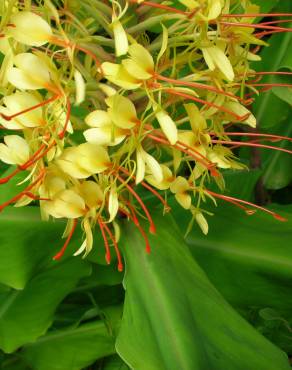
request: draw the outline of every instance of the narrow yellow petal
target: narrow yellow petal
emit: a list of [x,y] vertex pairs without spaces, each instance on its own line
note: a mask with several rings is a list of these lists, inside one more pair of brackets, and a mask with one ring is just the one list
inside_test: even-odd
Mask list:
[[171,144],[173,145],[177,142],[178,138],[178,134],[176,124],[166,112],[162,110],[160,110],[155,114],[163,132]]

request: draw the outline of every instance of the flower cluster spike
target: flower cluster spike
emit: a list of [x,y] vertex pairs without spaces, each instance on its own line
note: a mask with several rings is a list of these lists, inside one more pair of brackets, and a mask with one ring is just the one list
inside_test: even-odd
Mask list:
[[[278,220],[283,220],[279,215],[262,207],[208,189],[209,182],[214,180],[223,191],[221,169],[241,170],[244,166],[231,150],[236,147],[245,146],[283,150],[274,146],[260,144],[261,140],[269,141],[292,140],[282,136],[256,132],[256,120],[249,108],[255,94],[269,90],[274,86],[292,86],[288,84],[260,83],[264,75],[283,74],[290,77],[292,73],[268,71],[256,72],[250,68],[250,63],[261,59],[256,53],[265,45],[264,36],[276,33],[292,31],[288,25],[291,20],[292,14],[261,14],[259,8],[248,0],[186,0],[154,1],[134,0],[26,1],[5,0],[1,6],[0,51],[3,57],[0,68],[1,99],[0,106],[0,126],[4,134],[0,146],[0,160],[13,167],[8,175],[0,177],[0,185],[7,183],[16,175],[24,172],[26,186],[22,192],[0,205],[0,212],[9,205],[23,206],[39,201],[42,217],[67,219],[64,245],[54,260],[62,257],[79,223],[84,231],[84,239],[77,251],[71,254],[86,256],[93,247],[95,226],[99,227],[104,242],[106,263],[110,263],[112,253],[116,254],[118,270],[124,269],[118,244],[120,233],[119,222],[123,217],[134,223],[145,241],[145,251],[150,254],[148,231],[142,228],[141,217],[148,221],[150,233],[156,230],[144,193],[148,192],[164,205],[164,211],[168,211],[167,194],[173,194],[179,205],[190,212],[205,234],[209,231],[203,204],[208,200],[222,199],[237,206],[250,215],[259,210],[269,213]],[[229,130],[234,125],[241,126],[240,132]],[[256,23],[259,16],[266,17],[262,23]],[[249,141],[240,141],[243,136]]]

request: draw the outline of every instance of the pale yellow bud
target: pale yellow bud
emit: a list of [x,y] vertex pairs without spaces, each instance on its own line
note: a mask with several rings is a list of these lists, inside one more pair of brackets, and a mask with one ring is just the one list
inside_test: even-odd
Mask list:
[[113,20],[112,25],[114,36],[115,46],[116,56],[118,57],[127,54],[129,45],[128,44],[127,34],[126,33],[122,25],[116,16]]
[[195,215],[195,219],[197,223],[201,229],[204,234],[207,235],[208,233],[208,223],[206,219],[202,213],[200,212],[196,212]]
[[82,103],[84,101],[86,92],[86,87],[85,82],[81,74],[78,70],[75,70],[74,75],[76,89],[76,93],[75,104],[78,105]]
[[110,191],[108,205],[108,209],[110,217],[108,222],[112,222],[116,216],[118,212],[119,206],[118,195],[115,186],[113,186]]
[[159,110],[159,111],[155,113],[155,115],[163,132],[171,144],[173,145],[177,142],[178,138],[178,134],[176,125],[175,123],[169,115],[163,110]]

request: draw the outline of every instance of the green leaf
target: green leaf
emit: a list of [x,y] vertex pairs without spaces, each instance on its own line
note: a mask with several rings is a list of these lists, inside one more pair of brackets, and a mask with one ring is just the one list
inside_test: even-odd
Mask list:
[[279,0],[264,0],[266,1],[260,0],[253,0],[252,3],[257,5],[260,6],[260,12],[263,13],[267,13],[271,11],[279,2]]
[[116,356],[111,356],[105,360],[103,365],[101,368],[101,370],[129,370],[129,368],[122,360],[119,356],[115,355]]
[[[276,211],[289,220],[285,223],[279,222],[269,215],[258,213],[252,216],[248,216],[241,210],[233,206],[219,202],[218,207],[214,212],[214,216],[208,218],[209,226],[209,232],[207,236],[194,229],[188,236],[186,241],[190,246],[191,251],[214,285],[232,305],[243,308],[258,307],[270,307],[291,310],[292,304],[291,290],[292,286],[292,252],[291,248],[292,230],[292,206],[277,206]],[[177,210],[175,214],[177,222],[184,232],[189,219],[187,212]],[[275,209],[276,206],[270,208]]]
[[[292,34],[288,32],[286,33],[280,33],[272,36],[269,41],[270,46],[264,49],[261,55],[262,59],[262,62],[256,63],[255,68],[262,71],[277,71],[283,68],[287,67],[287,59],[291,49]],[[260,128],[264,129],[276,125],[287,118],[290,111],[290,108],[288,104],[273,94],[271,90],[267,92],[262,93],[258,99],[256,99],[255,108],[255,113]],[[272,76],[266,76],[261,81],[265,83],[271,83],[275,77]]]
[[76,258],[71,258],[61,262],[52,262],[52,265],[35,276],[28,282],[23,290],[16,290],[12,289],[1,296],[0,311],[0,348],[5,352],[11,353],[19,347],[27,343],[32,342],[47,331],[52,322],[54,313],[58,305],[77,283],[81,277],[88,275],[90,271],[90,267],[87,263]]
[[0,283],[6,284],[16,289],[23,289],[28,280],[34,276],[35,272],[40,270],[40,266],[50,263],[53,256],[63,243],[61,237],[65,226],[65,222],[45,222],[41,221],[39,207],[11,208],[13,207],[4,210],[0,215]]
[[[275,190],[283,188],[289,185],[292,179],[292,156],[291,154],[275,150],[266,150],[261,152],[262,163],[263,171],[263,183],[266,188]],[[291,137],[292,133],[292,126],[290,123],[290,119],[281,123],[276,127],[272,130],[268,130],[267,132],[270,133],[284,136]],[[274,145],[281,148],[285,149],[292,150],[292,143],[286,140],[282,140],[281,142],[276,142],[275,144],[267,143],[270,145]]]
[[127,226],[125,234],[126,240],[124,251],[126,263],[126,272],[125,279],[126,297],[122,322],[116,345],[117,352],[132,368],[142,370],[181,369],[236,370],[282,370],[290,368],[285,354],[271,344],[234,311],[212,285],[191,255],[173,221],[170,216],[163,217],[159,214],[155,219],[158,231],[156,236],[150,238],[152,253],[148,256],[144,250],[144,241],[133,225]]
[[31,365],[33,369],[42,370],[48,370],[48,364],[50,370],[79,370],[89,365],[98,359],[115,353],[114,345],[115,337],[115,332],[120,319],[121,311],[121,307],[112,307],[107,313],[107,322],[101,320],[82,325],[76,328],[65,329],[52,332],[40,338],[34,343],[25,347],[20,355]]

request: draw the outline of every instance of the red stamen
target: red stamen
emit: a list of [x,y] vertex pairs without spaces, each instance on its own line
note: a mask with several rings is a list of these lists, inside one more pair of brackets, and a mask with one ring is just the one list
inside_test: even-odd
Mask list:
[[228,114],[233,116],[238,121],[243,121],[248,118],[248,116],[251,114],[249,113],[243,116],[240,116],[231,111],[223,106],[218,106],[218,105],[192,96],[182,92],[176,91],[172,89],[166,89],[163,91],[165,91],[173,95],[175,95],[180,96],[193,101],[198,102],[204,105],[208,105],[209,106],[217,109]]
[[288,17],[292,16],[292,13],[246,13],[244,14],[222,14],[221,17],[224,18],[248,18],[265,17]]
[[111,255],[109,245],[104,229],[104,224],[99,217],[98,219],[97,217],[97,221],[98,221],[102,236],[104,241],[104,245],[106,253],[105,255],[105,259],[108,265],[109,264],[111,263]]
[[71,112],[71,106],[70,102],[69,97],[67,97],[66,102],[67,109],[66,114],[65,123],[62,132],[58,135],[60,139],[63,139],[65,135],[69,124]]
[[[150,254],[151,253],[151,249],[149,241],[147,235],[144,230],[141,226],[136,216],[132,206],[131,207],[131,208],[129,207],[131,211],[132,215],[122,209],[120,209],[126,216],[132,220],[139,230],[139,231],[144,239],[145,241],[145,249],[146,253]],[[128,201],[127,203],[129,203]]]
[[146,233],[143,228],[142,228],[140,224],[136,225],[140,232],[145,242],[145,251],[148,255],[149,254],[151,253],[151,249],[149,241]]
[[[169,146],[172,146],[182,152],[188,155],[193,157],[194,159],[202,164],[209,170],[210,170],[212,176],[216,177],[220,175],[219,174],[214,167],[216,166],[215,164],[210,161],[200,153],[189,146],[181,142],[177,142],[177,144],[171,145],[167,140],[160,137],[157,137],[149,133],[149,134],[146,135],[155,141],[156,141]],[[187,148],[187,150],[182,147],[183,146]]]
[[290,32],[292,31],[292,28],[285,28],[273,26],[258,24],[245,23],[229,22],[225,22],[220,21],[219,23],[226,26],[234,26],[238,27],[249,28],[260,29],[277,31]]
[[54,96],[40,103],[28,108],[9,116],[2,113],[0,113],[1,117],[7,121],[9,121],[15,118],[16,117],[29,112],[33,110],[48,104],[54,101],[60,97],[59,95],[54,95]]
[[[164,206],[166,210],[170,210],[170,208],[169,206],[163,197],[154,189],[148,184],[142,180],[141,185],[148,190],[159,199]],[[126,168],[120,167],[119,168],[120,171],[130,176],[130,173],[130,172],[125,169]],[[133,175],[131,175],[131,177],[135,180],[136,177]]]
[[287,23],[291,23],[292,21],[291,19],[287,19],[289,20],[279,20],[264,22],[260,23],[263,25],[279,24]]
[[254,36],[260,39],[265,36],[274,34],[279,33],[286,32],[290,32],[289,30],[284,28],[283,30],[266,31],[265,31],[258,33],[254,34]]
[[[184,15],[188,15],[188,12],[185,12],[181,10],[168,6],[156,3],[155,3],[148,1],[142,1],[144,2],[140,3],[140,6],[147,6],[151,7],[165,10],[171,12]],[[127,0],[131,3],[139,4],[139,1],[137,0]]]
[[78,221],[77,219],[74,219],[72,229],[71,229],[69,234],[63,246],[59,252],[53,257],[53,260],[58,260],[62,258],[71,240],[77,225]]
[[5,177],[0,179],[0,184],[4,184],[6,183],[17,174],[20,172],[20,169],[18,168],[16,169],[9,175]]
[[20,193],[9,200],[0,205],[0,212],[6,207],[10,205],[11,203],[15,203],[16,202],[24,196],[25,196],[28,191],[29,193],[31,189],[39,182],[43,179],[45,172],[43,169],[40,174],[34,182],[27,187],[21,192]]
[[251,84],[247,83],[246,86],[261,87],[267,87],[265,88],[270,89],[276,87],[290,87],[291,89],[292,85],[292,84],[282,83],[253,83]]
[[187,86],[205,90],[215,92],[215,93],[230,97],[239,101],[245,102],[245,100],[235,95],[216,88],[216,87],[194,82],[179,80],[172,79],[161,75],[156,75],[155,73],[154,78],[171,83],[172,84],[182,86]]
[[116,175],[118,179],[128,190],[136,199],[140,205],[144,212],[150,224],[150,226],[149,231],[153,234],[155,234],[156,230],[154,223],[150,214],[147,208],[140,197],[128,183],[124,181],[124,179],[118,175]]
[[231,141],[217,140],[213,140],[212,138],[211,142],[214,143],[229,145],[234,145],[234,144],[238,146],[245,146],[254,147],[263,148],[280,151],[290,154],[292,154],[292,151],[287,149],[271,146],[263,144],[257,144],[249,142]]
[[121,255],[115,237],[112,233],[108,226],[104,222],[104,225],[103,225],[109,236],[113,243],[114,247],[118,260],[118,271],[122,272],[123,270],[123,264]]
[[220,194],[214,192],[209,190],[204,190],[208,193],[214,197],[220,199],[224,200],[231,203],[236,204],[233,202],[245,204],[254,208],[262,211],[271,215],[276,219],[285,222],[283,221],[287,221],[287,219],[278,214],[263,207],[247,201],[237,198]]
[[228,136],[243,136],[258,137],[269,138],[279,140],[285,140],[292,141],[292,138],[284,136],[270,134],[256,133],[252,133],[234,132],[226,132],[225,134]]
[[291,76],[292,74],[292,72],[280,71],[272,72],[274,71],[263,71],[259,72],[253,72],[247,73],[247,76],[262,75],[286,75]]

